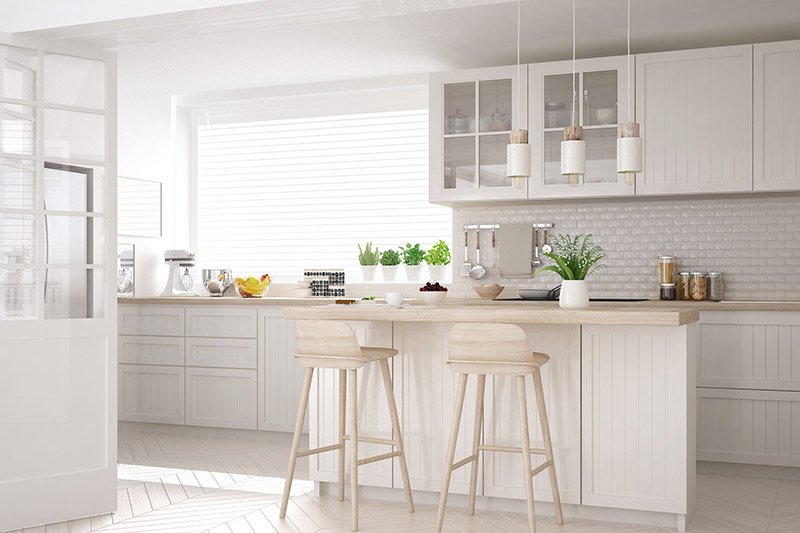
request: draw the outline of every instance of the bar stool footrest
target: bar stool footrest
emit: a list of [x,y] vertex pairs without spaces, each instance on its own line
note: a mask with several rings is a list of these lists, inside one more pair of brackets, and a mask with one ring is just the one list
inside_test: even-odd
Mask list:
[[532,477],[540,473],[548,468],[554,464],[553,460],[548,460],[543,463],[535,468],[531,471],[531,475]]
[[[395,446],[397,445],[397,441],[390,439],[386,439],[380,438],[370,437],[359,435],[358,438],[359,442],[362,442],[374,444],[379,444]],[[343,438],[345,440],[349,440],[351,439],[350,435],[344,435]]]
[[474,454],[456,463],[451,466],[451,471],[453,471],[461,467],[478,460],[479,454]]
[[386,459],[397,457],[401,454],[398,450],[390,453],[383,454],[362,459],[359,459],[357,464],[360,466],[371,463]]
[[[501,446],[487,445],[478,446],[479,451],[507,452],[510,453],[522,453],[522,448],[520,447]],[[543,449],[530,448],[530,454],[546,455],[546,451]]]
[[336,444],[303,451],[299,451],[297,454],[298,458],[321,453],[337,450],[342,448],[342,444]]

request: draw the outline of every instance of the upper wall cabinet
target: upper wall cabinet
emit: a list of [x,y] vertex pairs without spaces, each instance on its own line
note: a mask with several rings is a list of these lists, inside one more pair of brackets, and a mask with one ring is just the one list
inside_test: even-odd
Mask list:
[[469,70],[431,75],[429,82],[430,92],[430,188],[430,202],[479,201],[527,198],[527,187],[517,190],[506,175],[506,152],[510,129],[527,128],[527,65]]
[[800,41],[785,42],[754,45],[754,189],[758,191],[800,189],[800,102],[798,98],[800,91]]
[[[530,198],[591,196],[622,196],[634,194],[634,187],[626,185],[617,172],[616,155],[616,141],[618,134],[618,120],[629,121],[628,78],[627,58],[623,56],[576,61],[574,87],[572,78],[573,66],[572,61],[566,61],[529,65],[530,141],[533,151],[530,185]],[[586,145],[586,172],[581,185],[574,187],[568,186],[568,177],[561,175],[560,150],[564,127],[573,124],[573,107],[575,125],[583,126]]]
[[[753,187],[753,135],[752,45],[638,55],[636,59],[637,115],[644,141],[644,170],[637,178],[636,194],[681,194],[715,192],[751,191]],[[781,139],[781,147],[788,146],[789,139]],[[791,98],[787,98],[776,105],[783,106]]]

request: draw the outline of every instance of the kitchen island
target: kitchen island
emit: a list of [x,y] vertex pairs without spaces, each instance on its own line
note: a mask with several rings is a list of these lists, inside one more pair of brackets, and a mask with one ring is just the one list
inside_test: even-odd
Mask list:
[[[551,355],[551,361],[542,370],[562,500],[567,515],[670,525],[684,531],[694,511],[696,447],[696,362],[699,346],[697,308],[653,302],[626,304],[596,303],[586,309],[564,310],[549,302],[453,302],[434,308],[412,305],[401,308],[368,305],[297,307],[284,308],[286,320],[341,320],[350,322],[363,345],[393,347],[400,352],[393,362],[394,383],[413,488],[425,502],[425,491],[439,493],[457,378],[446,366],[448,332],[455,322],[502,322],[519,324],[529,336],[533,349]],[[484,444],[513,446],[519,443],[514,387],[508,375],[487,379]],[[520,462],[517,454],[485,454],[478,491],[485,506],[502,508],[510,500],[525,500]],[[310,447],[334,443],[337,437],[337,380],[332,371],[321,371],[313,388],[309,419]],[[359,420],[364,435],[391,438],[390,419],[383,406],[377,369],[366,366],[360,384]],[[398,467],[387,462],[364,466],[359,477],[363,485],[401,490]],[[337,469],[335,454],[325,454],[311,458],[311,476],[326,490],[326,484],[335,482]],[[462,417],[457,459],[470,455],[473,416],[468,408]],[[451,494],[467,493],[469,482],[467,469],[454,471]],[[550,502],[549,481],[541,475],[534,479],[535,499]],[[361,444],[364,456],[385,452],[373,444]],[[474,380],[468,390],[466,406],[474,405]],[[542,447],[538,429],[531,435],[533,447]],[[536,413],[531,390],[529,412]],[[531,420],[530,428],[539,428],[538,421]]]

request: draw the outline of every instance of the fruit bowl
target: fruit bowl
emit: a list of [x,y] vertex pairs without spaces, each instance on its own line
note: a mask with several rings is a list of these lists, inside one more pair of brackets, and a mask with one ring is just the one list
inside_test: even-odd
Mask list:
[[447,296],[447,288],[441,285],[437,282],[431,283],[429,280],[426,285],[420,288],[419,293],[426,306],[439,306]]
[[245,278],[236,278],[234,284],[239,295],[244,298],[260,298],[268,294],[270,286],[270,277],[266,274],[258,278],[252,276]]
[[483,285],[473,287],[474,291],[478,294],[481,299],[488,300],[492,300],[496,298],[505,288],[495,283],[489,286]]

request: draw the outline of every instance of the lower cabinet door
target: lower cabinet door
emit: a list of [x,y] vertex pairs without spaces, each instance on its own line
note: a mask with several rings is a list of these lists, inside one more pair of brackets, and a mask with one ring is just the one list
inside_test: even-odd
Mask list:
[[186,425],[244,429],[256,429],[257,423],[257,370],[206,368],[186,367]]
[[149,422],[175,424],[184,424],[184,403],[185,399],[184,388],[184,367],[118,364],[118,416],[120,421]]

